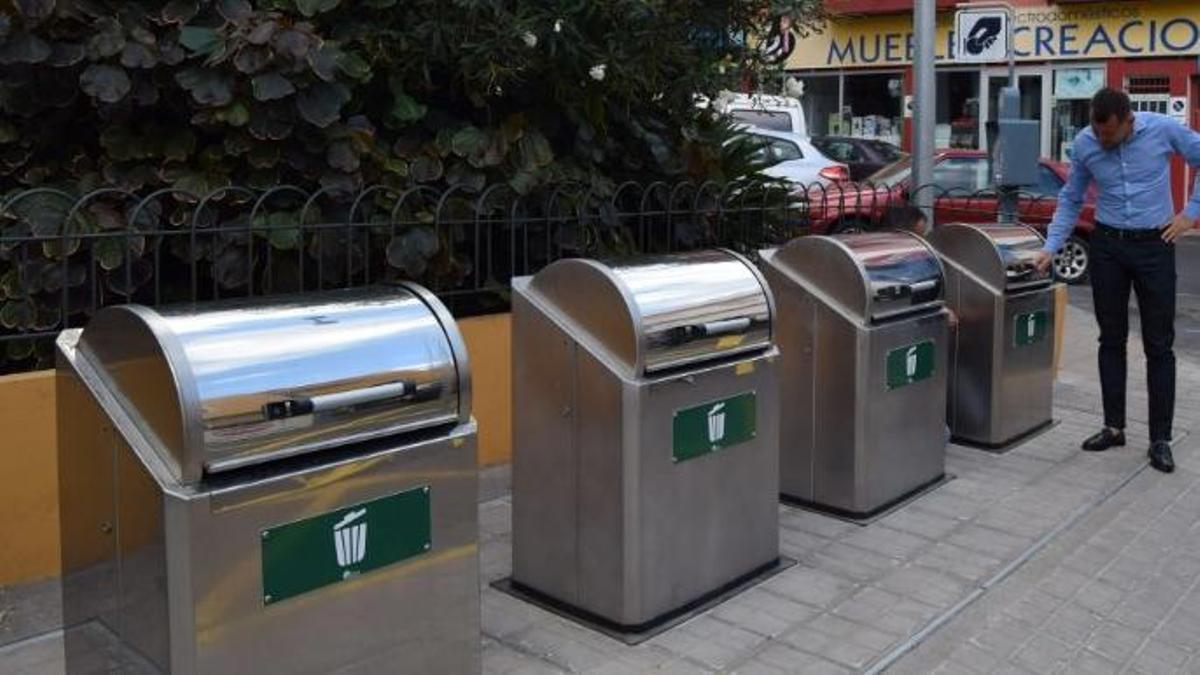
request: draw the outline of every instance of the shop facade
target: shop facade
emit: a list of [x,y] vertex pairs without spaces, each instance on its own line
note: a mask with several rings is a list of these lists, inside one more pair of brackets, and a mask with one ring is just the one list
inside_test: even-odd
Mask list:
[[[1136,109],[1165,113],[1194,128],[1200,128],[1200,2],[1182,0],[1049,4],[1016,3],[1013,40],[1022,115],[1041,122],[1041,155],[1060,161],[1070,161],[1072,139],[1089,122],[1091,94],[1107,84],[1129,90]],[[787,72],[805,83],[804,105],[812,134],[870,137],[891,142],[907,150],[911,147],[912,39],[911,5],[898,10],[893,2],[879,13],[841,13],[831,4],[832,17],[824,32],[801,39],[787,61]],[[988,150],[987,123],[995,118],[1000,90],[1009,84],[1007,63],[961,64],[954,59],[953,10],[938,12],[936,147]],[[1193,175],[1178,160],[1174,176],[1176,198],[1181,204],[1190,190]]]

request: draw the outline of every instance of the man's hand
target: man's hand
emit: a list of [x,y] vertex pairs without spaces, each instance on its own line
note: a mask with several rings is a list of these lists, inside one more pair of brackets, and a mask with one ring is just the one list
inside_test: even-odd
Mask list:
[[1196,221],[1190,218],[1181,212],[1173,220],[1170,224],[1162,230],[1161,236],[1162,240],[1168,243],[1173,243],[1177,238],[1190,232],[1196,226]]
[[1032,262],[1039,274],[1046,274],[1049,270],[1053,261],[1053,256],[1051,253],[1044,251],[1038,251]]

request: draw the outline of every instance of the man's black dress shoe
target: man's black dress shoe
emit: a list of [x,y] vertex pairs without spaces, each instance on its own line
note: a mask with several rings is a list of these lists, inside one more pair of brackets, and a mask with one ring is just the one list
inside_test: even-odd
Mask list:
[[1175,466],[1169,442],[1163,441],[1157,441],[1152,443],[1149,449],[1148,454],[1150,461],[1152,467],[1164,473],[1173,473]]
[[1082,445],[1082,450],[1093,452],[1101,452],[1115,446],[1124,446],[1126,442],[1123,431],[1112,431],[1110,428],[1106,427],[1099,432],[1085,440]]

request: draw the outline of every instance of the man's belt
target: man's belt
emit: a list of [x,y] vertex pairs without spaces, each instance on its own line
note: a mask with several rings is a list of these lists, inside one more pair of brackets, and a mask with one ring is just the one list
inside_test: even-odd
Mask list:
[[1139,228],[1135,229],[1127,228],[1119,228],[1113,227],[1097,222],[1095,230],[1097,234],[1104,236],[1108,238],[1131,241],[1141,241],[1157,239],[1161,238],[1162,229],[1154,228]]

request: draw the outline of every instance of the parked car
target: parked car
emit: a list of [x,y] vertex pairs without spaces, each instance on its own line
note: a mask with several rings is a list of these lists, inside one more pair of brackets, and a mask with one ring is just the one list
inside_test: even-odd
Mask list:
[[907,154],[903,152],[895,145],[881,140],[841,136],[812,137],[812,143],[825,155],[831,159],[847,164],[849,168],[851,180],[861,181],[888,165],[903,159]]
[[807,137],[797,134],[743,126],[742,131],[760,145],[756,158],[768,165],[762,172],[767,175],[787,181],[804,189],[816,185],[829,185],[842,181],[848,181],[850,174],[847,166],[829,159],[818,150]]
[[[876,225],[886,208],[908,202],[912,195],[911,158],[905,158],[880,170],[861,183],[839,183],[813,186],[808,192],[808,214],[813,233],[820,234],[871,228]],[[933,185],[920,189],[933,192],[936,222],[996,222],[999,210],[998,195],[990,181],[989,162],[985,152],[970,150],[943,150],[936,155],[933,173]],[[1018,202],[1018,221],[1035,227],[1044,234],[1057,206],[1057,197],[1067,177],[1068,165],[1047,159],[1040,159],[1037,184],[1022,189]],[[1087,278],[1090,261],[1090,236],[1094,228],[1095,188],[1089,192],[1074,231],[1054,261],[1055,275],[1069,283],[1079,283]]]
[[728,115],[735,120],[743,124],[767,130],[786,132],[808,137],[808,129],[805,115],[799,99],[794,97],[753,94],[737,94],[725,92],[713,102],[717,111]]

